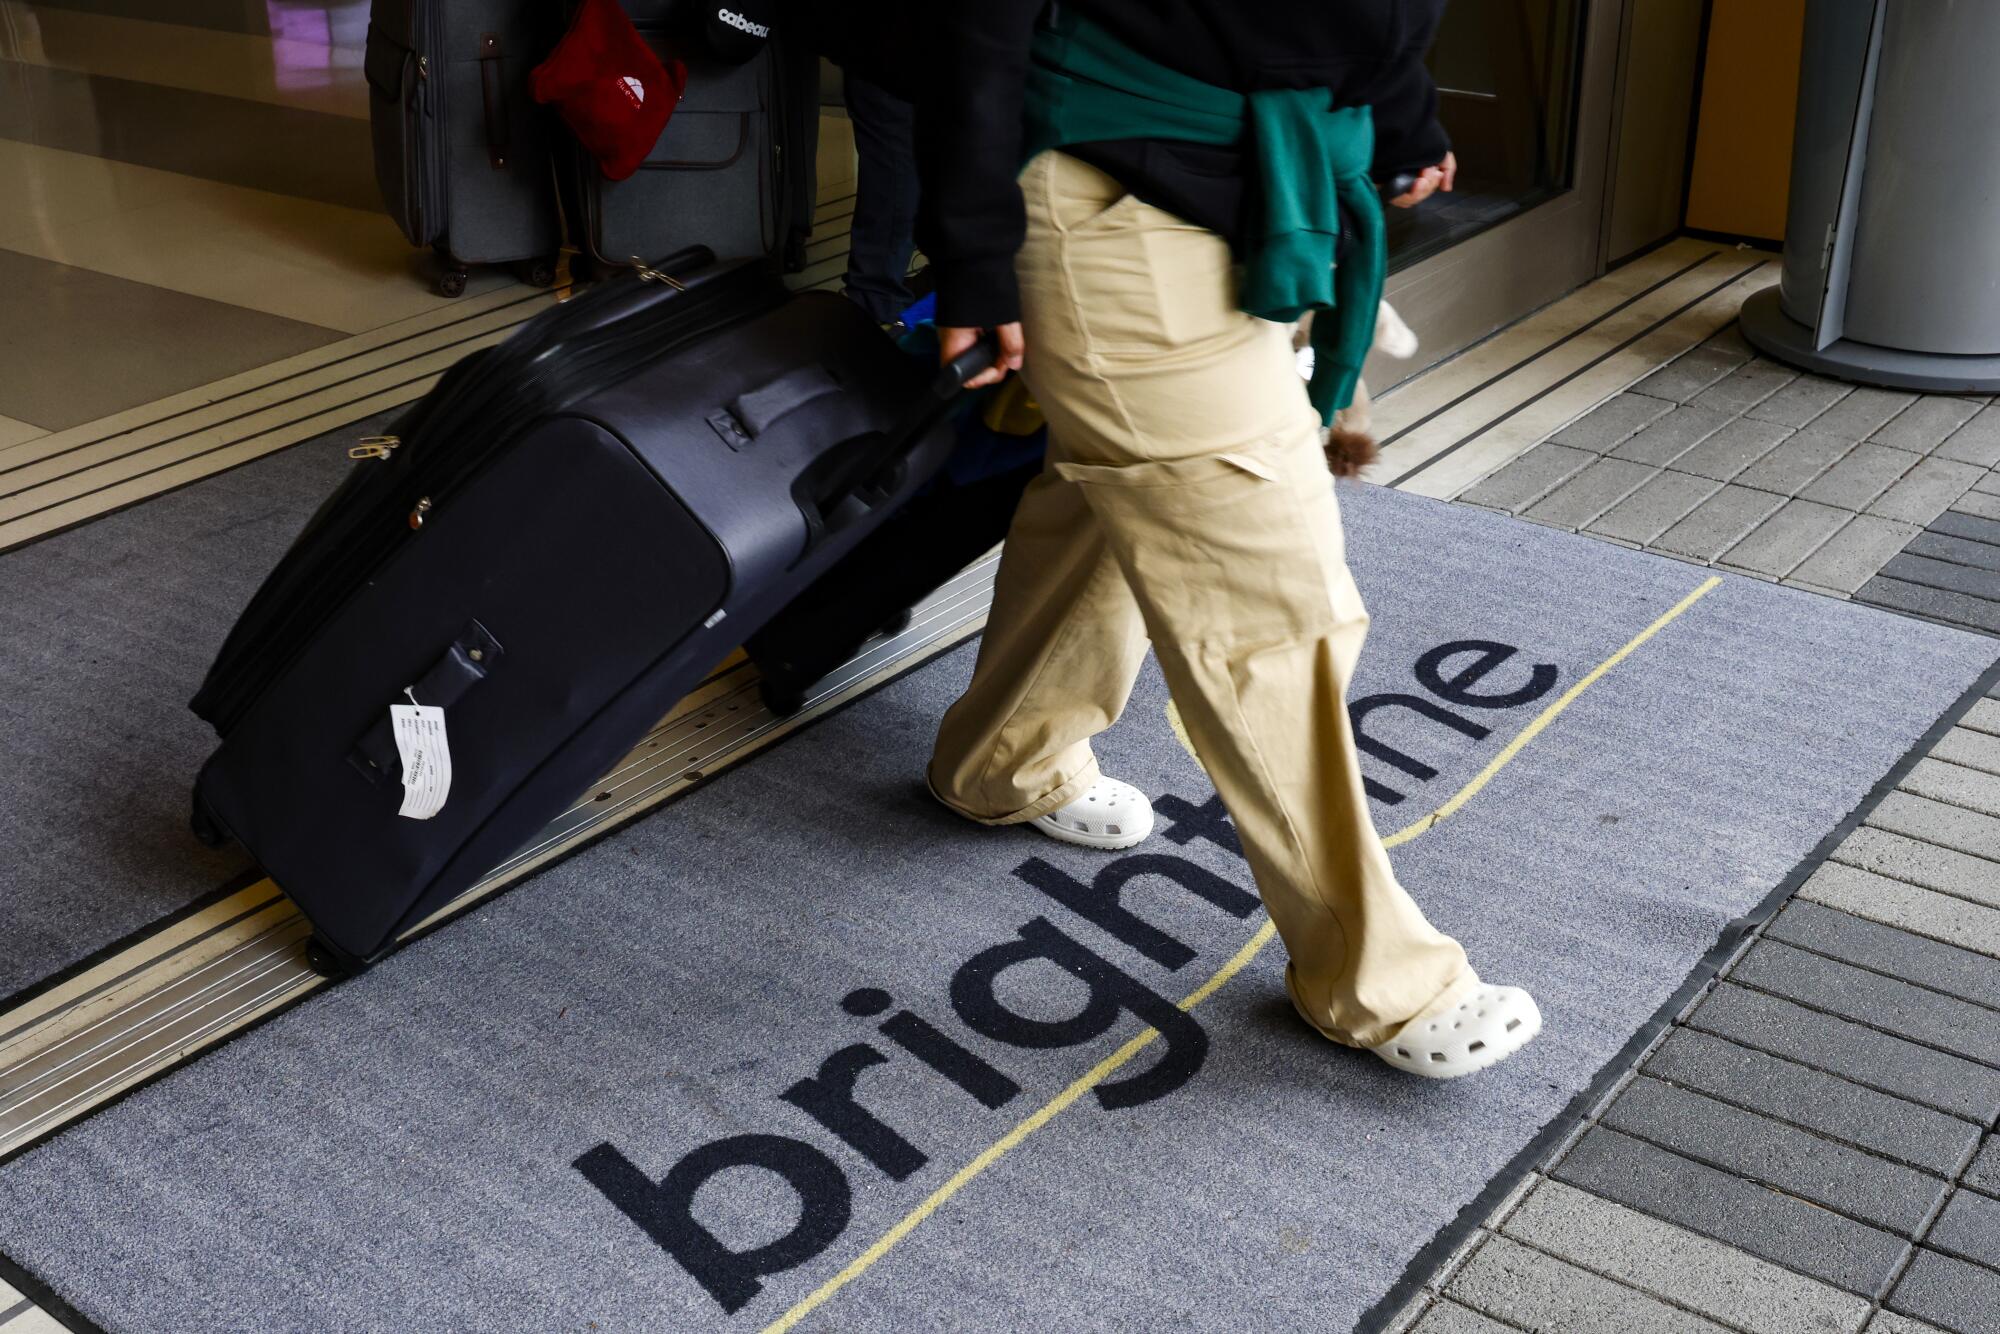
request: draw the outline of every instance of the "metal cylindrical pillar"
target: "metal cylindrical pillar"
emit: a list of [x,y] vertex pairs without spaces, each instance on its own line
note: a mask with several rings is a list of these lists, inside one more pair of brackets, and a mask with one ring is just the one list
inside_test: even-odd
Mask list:
[[2000,5],[1986,0],[1812,0],[1808,8],[1782,285],[1744,304],[1744,335],[1775,357],[1841,378],[1932,391],[2000,391],[2000,152],[2000,81],[1991,76],[1993,53],[2000,50]]

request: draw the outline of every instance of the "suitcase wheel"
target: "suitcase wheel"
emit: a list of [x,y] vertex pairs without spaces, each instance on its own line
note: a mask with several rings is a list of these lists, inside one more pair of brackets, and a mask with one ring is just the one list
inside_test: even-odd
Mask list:
[[366,971],[368,963],[348,954],[315,934],[304,943],[304,957],[309,966],[322,977],[337,981]]
[[559,255],[551,255],[526,261],[519,265],[517,272],[520,279],[531,286],[546,288],[553,286],[558,278]]
[[436,289],[440,295],[450,298],[461,297],[465,291],[469,277],[468,271],[463,268],[446,269],[436,280]]
[[767,709],[776,717],[789,718],[802,710],[806,702],[804,685],[790,680],[766,675],[759,680],[760,694]]
[[231,840],[230,836],[214,819],[198,800],[190,813],[190,828],[195,837],[205,846],[216,849],[226,846]]

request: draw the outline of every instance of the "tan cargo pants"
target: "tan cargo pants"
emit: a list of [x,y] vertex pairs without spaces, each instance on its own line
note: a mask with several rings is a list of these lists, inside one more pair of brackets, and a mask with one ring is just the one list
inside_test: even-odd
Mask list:
[[1129,196],[1112,177],[1069,156],[1047,152],[1023,171],[1029,229],[1018,260],[1029,352],[1025,374],[1052,426],[1049,470],[1027,489],[1004,550],[994,602],[970,688],[945,717],[929,774],[936,793],[961,814],[992,825],[1029,821],[1075,798],[1098,777],[1089,740],[1121,715],[1151,639],[1191,739],[1232,817],[1266,906],[1291,956],[1288,983],[1301,1013],[1334,1040],[1370,1047],[1415,1016],[1454,1005],[1476,981],[1458,944],[1432,927],[1398,882],[1372,823],[1344,697],[1368,618],[1346,564],[1336,499],[1286,328],[1237,311],[1231,252],[1223,239]]

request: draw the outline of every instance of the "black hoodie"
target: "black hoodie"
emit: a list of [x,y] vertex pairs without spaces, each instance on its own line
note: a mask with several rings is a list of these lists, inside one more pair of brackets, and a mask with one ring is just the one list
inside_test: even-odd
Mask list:
[[[1437,93],[1424,62],[1446,0],[1060,0],[1085,14],[1141,54],[1192,78],[1244,93],[1274,88],[1328,88],[1337,104],[1372,106],[1376,131],[1375,173],[1380,180],[1440,163],[1450,145],[1436,118]],[[1049,0],[930,0],[921,9],[921,103],[918,131],[924,202],[919,241],[937,269],[940,324],[987,327],[1020,318],[1012,261],[1024,234],[1023,204],[1016,180],[1020,166],[1023,88],[1030,41]],[[1140,198],[1236,241],[1246,226],[1247,163],[1243,151],[1160,141],[1124,141],[1066,150],[1107,171]]]

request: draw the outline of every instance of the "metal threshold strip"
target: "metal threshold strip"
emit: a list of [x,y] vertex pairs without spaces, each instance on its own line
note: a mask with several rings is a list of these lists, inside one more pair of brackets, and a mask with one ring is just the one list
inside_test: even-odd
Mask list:
[[[271,882],[266,879],[139,943],[9,1014],[0,1014],[0,1161],[327,984],[303,959],[309,924]],[[994,553],[975,563],[921,606],[904,632],[872,642],[818,687],[800,713],[781,719],[762,705],[755,668],[743,660],[724,668],[687,699],[577,802],[473,889],[404,936],[411,939],[694,786],[701,779],[753,755],[800,727],[968,638],[985,622],[998,556]]]
[[[402,406],[426,394],[450,366],[474,351],[496,344],[569,290],[507,286],[94,422],[0,448],[0,553],[245,464],[366,417]],[[837,287],[845,270],[846,242],[842,198],[822,201],[816,212],[814,267],[789,279],[793,287]]]
[[561,293],[512,287],[352,338],[140,408],[0,450],[0,552],[167,492],[420,397],[450,365],[474,350],[497,343]]

